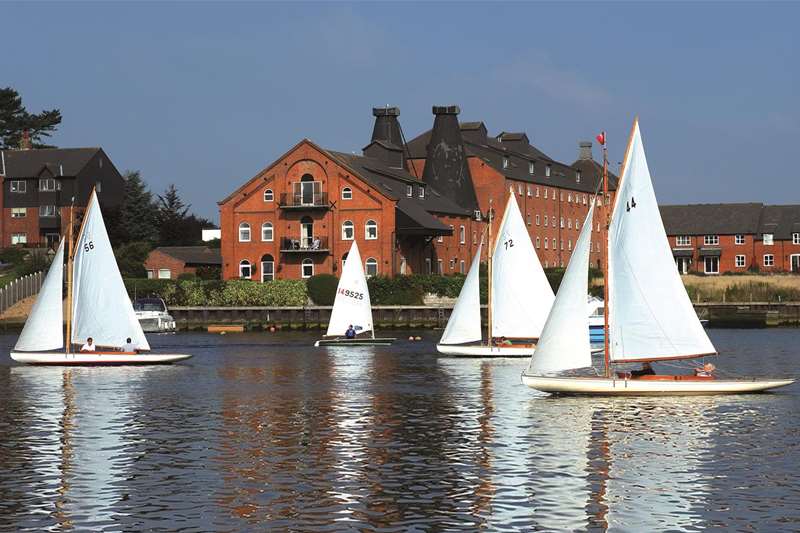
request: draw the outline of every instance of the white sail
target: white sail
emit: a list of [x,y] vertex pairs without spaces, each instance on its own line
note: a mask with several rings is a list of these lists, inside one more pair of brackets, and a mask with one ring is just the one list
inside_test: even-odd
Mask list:
[[64,344],[63,323],[63,303],[62,298],[63,276],[64,242],[62,239],[37,297],[33,305],[28,318],[15,346],[15,350],[29,351],[52,350],[63,348]]
[[539,375],[573,369],[590,367],[592,363],[591,358],[589,332],[589,320],[586,310],[586,296],[588,292],[588,276],[594,203],[592,202],[578,239],[542,333],[540,337],[526,373],[532,375]]
[[117,265],[104,223],[95,192],[93,190],[86,210],[81,232],[77,239],[73,270],[72,343],[82,344],[91,336],[97,346],[121,348],[125,343],[129,337],[138,350],[150,350],[148,342],[136,317]]
[[344,335],[349,326],[353,325],[359,333],[373,330],[371,305],[367,283],[357,244],[354,240],[345,262],[339,282],[330,321],[327,332],[328,336]]
[[527,338],[539,338],[554,300],[554,295],[531,241],[524,221],[513,194],[511,193],[497,234],[492,259],[492,289],[491,293],[492,319],[492,337]]
[[480,284],[479,279],[480,261],[483,242],[481,242],[478,248],[453,310],[440,341],[441,344],[461,344],[471,342],[480,341],[482,337],[480,309]]
[[625,157],[624,168],[616,195],[615,204],[609,231],[609,253],[608,270],[610,295],[609,301],[610,359],[616,361],[651,360],[693,357],[715,353],[715,349],[698,319],[677,271],[656,200],[637,121],[636,120]]

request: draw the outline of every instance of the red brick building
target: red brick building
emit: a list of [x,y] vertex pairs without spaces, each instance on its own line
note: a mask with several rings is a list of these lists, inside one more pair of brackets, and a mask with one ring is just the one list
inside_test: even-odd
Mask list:
[[222,262],[221,255],[218,250],[213,249],[203,246],[185,246],[181,247],[159,247],[150,252],[144,264],[148,278],[169,279],[177,279],[181,274],[188,273],[197,274],[198,268],[209,267],[220,267]]
[[[514,194],[529,225],[532,240],[544,266],[566,266],[603,169],[591,159],[591,143],[582,143],[581,156],[572,166],[555,161],[530,144],[525,134],[502,133],[490,138],[483,123],[458,123],[458,106],[434,106],[434,127],[405,144],[396,108],[376,108],[373,136],[360,156],[325,149],[308,140],[303,140],[219,203],[224,279],[241,277],[265,281],[277,278],[299,278],[321,273],[337,274],[354,238],[358,242],[368,275],[392,275],[418,273],[465,273],[484,231],[490,206],[501,216],[508,194]],[[599,262],[599,243],[594,246],[591,260]]]
[[696,272],[710,274],[751,271],[768,272],[800,272],[800,205],[764,205],[760,203],[745,203],[741,204],[703,204],[662,206],[660,209],[678,270],[682,273]]
[[124,180],[102,148],[71,148],[67,149],[32,149],[0,151],[0,170],[2,214],[0,218],[0,248],[13,245],[32,246],[53,246],[66,231],[69,219],[69,207],[74,199],[75,205],[79,210],[86,206],[92,187],[96,187],[99,199],[104,209],[113,208],[121,204],[124,193]]

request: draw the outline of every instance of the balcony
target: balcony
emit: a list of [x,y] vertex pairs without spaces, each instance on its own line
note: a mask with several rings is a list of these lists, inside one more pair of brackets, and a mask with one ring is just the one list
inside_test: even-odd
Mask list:
[[39,216],[39,229],[49,229],[56,230],[60,231],[61,227],[61,216]]
[[293,238],[281,238],[280,251],[286,253],[325,253],[329,252],[328,242],[328,238],[324,236],[314,236],[316,237]]
[[294,192],[292,193],[284,193],[280,194],[279,203],[279,207],[285,209],[328,209],[330,206],[328,200],[328,194],[324,192]]

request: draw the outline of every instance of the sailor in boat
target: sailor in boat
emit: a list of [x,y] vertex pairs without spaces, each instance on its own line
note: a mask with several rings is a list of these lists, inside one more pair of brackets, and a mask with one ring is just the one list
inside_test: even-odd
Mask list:
[[649,375],[655,375],[656,373],[652,366],[649,362],[644,362],[640,370],[633,370],[629,372],[630,377],[633,378]]
[[88,337],[86,343],[81,347],[80,351],[83,352],[96,352],[96,347],[93,341],[93,337]]
[[129,353],[138,353],[135,346],[132,342],[131,338],[128,337],[125,344],[124,344],[122,348],[122,352]]
[[714,378],[713,372],[717,369],[713,363],[707,362],[702,367],[698,367],[694,369],[694,375],[699,377]]
[[355,339],[356,335],[356,331],[353,325],[351,323],[345,333],[345,338],[350,340]]

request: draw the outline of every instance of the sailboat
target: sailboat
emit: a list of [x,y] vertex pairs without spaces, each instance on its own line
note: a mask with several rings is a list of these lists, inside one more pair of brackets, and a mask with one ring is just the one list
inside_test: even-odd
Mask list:
[[[329,346],[390,345],[396,338],[379,338],[375,336],[370,298],[367,282],[357,244],[354,239],[346,259],[338,285],[330,320],[325,337],[315,342],[315,346]],[[351,339],[343,338],[350,325],[356,330],[357,334],[355,338]],[[370,336],[363,335],[370,332]]]
[[[513,192],[509,197],[495,242],[491,243],[491,209],[489,219],[489,242],[488,274],[489,292],[487,344],[480,344],[482,337],[480,316],[479,271],[482,242],[477,251],[458,299],[437,349],[441,354],[480,357],[494,356],[509,357],[528,357],[533,354],[536,340],[539,336],[554,300],[554,295],[534,248]],[[522,339],[523,343],[497,344],[496,339]]]
[[[96,191],[92,190],[74,249],[72,245],[72,209],[70,213],[69,248],[67,270],[67,306],[66,335],[62,336],[63,315],[62,292],[64,272],[64,238],[61,241],[27,321],[10,356],[15,361],[31,364],[59,365],[133,365],[167,363],[188,359],[190,354],[149,354],[150,346],[136,317],[116,262],[97,199]],[[101,351],[89,352],[74,351],[74,346],[84,344],[90,336]],[[121,352],[128,338],[132,339],[137,352]],[[54,351],[66,348],[63,352]]]
[[[637,120],[634,122],[612,211],[604,235],[605,315],[606,327],[604,358],[604,374],[586,377],[558,375],[566,371],[592,367],[587,320],[585,309],[591,230],[594,201],[582,230],[536,351],[522,377],[523,384],[548,393],[606,395],[690,395],[758,392],[792,384],[795,379],[718,379],[710,375],[646,375],[633,377],[627,372],[612,373],[611,365],[615,363],[650,362],[698,358],[717,354],[694,310],[675,266],[654,193]],[[608,199],[607,154],[604,135],[604,198]]]

